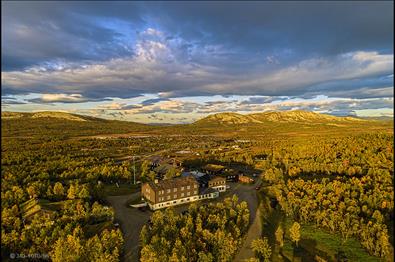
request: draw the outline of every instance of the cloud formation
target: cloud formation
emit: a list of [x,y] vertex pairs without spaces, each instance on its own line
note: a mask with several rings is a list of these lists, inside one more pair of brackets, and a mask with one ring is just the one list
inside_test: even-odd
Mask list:
[[80,94],[42,94],[41,97],[37,98],[28,99],[27,101],[29,102],[38,103],[81,103],[91,101],[97,101],[92,99],[88,99],[84,97]]
[[[380,101],[388,108],[394,107],[383,102],[393,97],[393,2],[306,2],[300,3],[286,2],[195,2],[191,3],[173,2],[101,2],[96,3],[88,2],[3,2],[2,31],[2,96],[18,96],[18,100],[2,99],[12,109],[35,108],[50,105],[76,105],[77,110],[87,103],[93,103],[91,109],[104,114],[108,110],[118,111],[113,117],[126,117],[119,114],[123,110],[137,114],[151,114],[155,112],[184,114],[188,113],[203,114],[210,112],[263,110],[273,107],[273,103],[282,102],[284,108],[303,105],[285,105],[287,100],[301,98],[313,102],[305,108],[314,108],[315,97],[320,96],[337,99],[336,112],[343,112],[342,101],[359,101],[361,106],[371,107],[368,101]],[[127,99],[146,96],[144,101],[130,103]],[[231,101],[224,98],[232,96],[244,96],[248,98]],[[186,102],[192,97],[205,97],[205,101]],[[223,100],[209,100],[213,96],[223,96]]]

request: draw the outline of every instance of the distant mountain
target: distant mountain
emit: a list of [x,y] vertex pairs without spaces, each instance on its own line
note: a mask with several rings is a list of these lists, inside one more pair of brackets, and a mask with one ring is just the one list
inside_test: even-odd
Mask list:
[[248,115],[254,118],[263,122],[267,121],[276,122],[320,122],[325,121],[323,122],[338,121],[364,121],[354,117],[343,117],[317,113],[309,111],[297,110],[289,111],[268,112],[258,113]]
[[27,137],[36,136],[40,137],[44,135],[50,137],[60,137],[85,136],[103,134],[115,134],[142,131],[147,131],[154,130],[156,126],[151,126],[139,123],[115,120],[111,120],[62,112],[53,112],[48,111],[44,112],[27,113],[13,112],[2,112],[1,116],[2,128],[2,136],[25,136]]
[[198,125],[207,124],[205,125],[214,124],[230,125],[235,124],[260,124],[270,122],[275,122],[286,123],[290,122],[299,123],[320,123],[343,122],[361,122],[365,120],[353,117],[339,117],[325,114],[321,114],[307,111],[298,110],[289,111],[267,112],[250,114],[246,115],[235,113],[222,113],[210,115],[206,117],[195,122]]
[[236,124],[257,123],[261,123],[261,121],[255,119],[255,118],[248,115],[244,115],[236,113],[220,113],[216,114],[210,115],[206,117],[195,122],[195,124],[207,124],[211,123],[220,124]]
[[23,118],[27,119],[32,118],[30,119],[44,118],[63,119],[61,120],[80,121],[98,120],[102,120],[102,119],[74,114],[62,112],[42,111],[44,112],[25,113],[15,112],[2,112],[1,114],[1,118],[4,119],[18,119]]
[[118,137],[118,134],[152,133],[154,135],[168,134],[179,135],[203,135],[212,134],[231,135],[244,133],[275,134],[281,134],[294,135],[300,133],[308,134],[325,133],[341,132],[347,132],[352,133],[370,130],[378,130],[393,131],[392,121],[365,120],[353,117],[339,117],[298,110],[294,111],[271,112],[257,113],[247,115],[235,113],[222,113],[210,115],[191,124],[147,124],[117,120],[109,120],[87,116],[58,112],[38,112],[34,113],[2,112],[1,117],[2,137],[35,138],[41,139],[45,137],[49,139],[58,138],[65,139],[71,137],[81,137],[103,135]]
[[379,116],[375,117],[359,117],[359,118],[367,120],[371,120],[386,121],[393,121],[394,119],[393,117],[389,116]]

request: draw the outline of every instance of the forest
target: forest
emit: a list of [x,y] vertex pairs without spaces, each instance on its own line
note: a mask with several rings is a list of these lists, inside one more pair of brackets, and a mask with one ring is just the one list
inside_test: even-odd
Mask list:
[[393,216],[394,200],[393,177],[393,136],[384,134],[369,134],[356,136],[324,140],[320,139],[312,140],[308,143],[297,143],[293,145],[280,145],[273,155],[269,156],[269,160],[263,161],[259,165],[264,166],[265,171],[262,175],[265,181],[271,184],[275,196],[282,210],[286,215],[301,223],[313,224],[330,232],[340,234],[344,241],[351,237],[357,238],[365,249],[372,255],[384,258],[391,256],[393,240]]
[[[153,127],[120,122],[93,122],[60,121],[44,119],[2,119],[1,217],[2,258],[8,258],[11,253],[24,254],[48,254],[53,261],[86,261],[92,258],[97,261],[120,261],[124,252],[124,236],[121,228],[115,225],[113,208],[106,202],[109,187],[117,195],[115,183],[130,189],[129,193],[138,191],[138,186],[133,184],[133,174],[138,181],[149,181],[155,178],[149,168],[148,158],[153,155],[159,155],[164,158],[179,158],[183,169],[201,169],[208,164],[223,165],[227,171],[243,172],[248,175],[258,173],[265,187],[257,191],[258,199],[268,195],[275,199],[278,204],[277,210],[285,216],[282,226],[284,242],[291,235],[287,225],[300,224],[301,244],[306,235],[303,231],[310,226],[331,234],[340,236],[345,245],[351,240],[357,240],[369,256],[385,259],[393,255],[393,209],[394,205],[393,176],[393,123],[371,123],[350,129],[320,126],[309,129],[302,125],[296,125],[292,128],[278,124],[268,125],[264,131],[255,126],[218,126],[214,128],[206,124],[195,128],[184,126]],[[153,213],[149,223],[141,229],[139,253],[141,261],[149,261],[150,256],[160,261],[231,261],[237,252],[248,229],[249,207],[236,197],[215,203],[191,205],[186,213],[180,214],[170,209]],[[272,261],[277,249],[275,235],[263,230],[261,239],[254,241],[255,259]],[[189,150],[192,154],[182,155],[176,153],[181,150]],[[168,177],[179,175],[179,170],[172,170]],[[132,155],[137,159],[131,162]]]
[[163,212],[158,210],[153,214],[149,224],[143,227],[140,237],[141,243],[141,261],[145,262],[152,261],[230,261],[240,245],[242,237],[245,233],[248,227],[249,219],[249,210],[246,202],[238,202],[238,198],[235,196],[232,198],[227,198],[221,203],[204,205],[199,207],[194,203],[190,205],[188,211],[184,214],[176,215],[171,208],[167,209]]

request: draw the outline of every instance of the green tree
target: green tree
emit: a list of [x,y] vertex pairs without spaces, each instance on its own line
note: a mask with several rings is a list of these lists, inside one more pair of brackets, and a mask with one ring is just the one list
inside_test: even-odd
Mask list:
[[27,187],[27,191],[30,198],[36,198],[38,195],[38,191],[36,187],[37,186],[31,185]]
[[165,175],[165,179],[171,179],[171,178],[179,176],[180,174],[176,168],[172,167],[170,167],[167,171]]
[[156,177],[156,173],[153,171],[149,171],[148,175],[146,176],[151,180],[149,181],[154,181]]
[[272,252],[271,248],[266,237],[262,238],[264,239],[259,238],[252,241],[251,246],[252,249],[255,253],[257,258],[262,259],[266,262],[270,261],[270,259]]
[[150,171],[150,162],[146,160],[144,160],[141,165],[141,166],[140,170],[141,168],[140,178],[142,181],[146,181],[147,177],[149,177],[148,175]]
[[298,241],[299,243],[301,235],[300,232],[300,224],[298,222],[294,222],[290,229],[289,228],[290,234],[290,236],[292,240],[296,245],[297,247],[298,245]]
[[74,185],[72,184],[71,184],[68,190],[67,194],[67,198],[70,199],[75,199],[76,197],[76,192],[75,192],[76,190]]
[[57,182],[56,182],[53,188],[53,192],[57,197],[62,198],[64,196],[65,192],[64,188],[62,184],[63,183]]
[[78,193],[78,198],[83,199],[87,199],[91,196],[90,195],[89,191],[86,185],[83,185],[79,192]]
[[278,244],[279,244],[280,248],[282,248],[284,244],[284,233],[282,228],[280,224],[277,229],[275,233],[275,237]]
[[53,250],[51,254],[51,257],[54,262],[68,262],[81,261],[81,257],[83,256],[84,249],[80,239],[78,236],[68,235],[66,237],[58,239],[55,243]]

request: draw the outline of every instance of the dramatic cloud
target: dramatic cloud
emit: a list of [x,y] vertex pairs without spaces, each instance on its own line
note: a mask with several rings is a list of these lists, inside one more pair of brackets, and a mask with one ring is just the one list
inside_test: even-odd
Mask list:
[[[343,108],[341,101],[356,101],[367,108],[371,108],[369,99],[380,101],[393,98],[393,2],[232,2],[228,3],[216,2],[85,2],[2,2],[2,96],[17,96],[17,101],[2,97],[2,101],[9,105],[7,110],[33,110],[56,104],[55,108],[70,110],[72,104],[81,111],[93,110],[102,114],[112,111],[111,118],[127,117],[133,114],[147,114],[147,118],[152,113],[182,114],[193,113],[188,119],[212,112],[265,110],[280,102],[301,98],[315,103],[314,97],[324,96],[339,102],[330,105],[338,108],[331,111],[338,113],[345,112],[352,113],[349,108]],[[287,109],[293,106],[312,109],[315,105],[285,105],[274,109]],[[231,96],[246,96],[231,101],[224,98]],[[220,96],[224,99],[209,100],[213,96]],[[180,115],[172,118],[179,120],[187,116]],[[143,96],[145,100],[127,100]],[[155,119],[167,119],[161,115]],[[385,103],[386,108],[394,107]]]
[[[129,97],[149,93],[167,92],[172,96],[235,94],[281,96],[288,95],[302,95],[309,92],[319,91],[323,93],[343,88],[337,82],[348,80],[353,81],[356,88],[372,77],[379,77],[393,72],[393,55],[382,55],[375,52],[359,52],[344,54],[331,58],[319,58],[304,60],[296,64],[276,71],[268,72],[264,70],[252,70],[248,73],[243,72],[230,74],[223,69],[212,67],[204,67],[188,63],[184,64],[173,56],[168,46],[162,43],[149,41],[151,42],[142,42],[137,56],[129,59],[115,59],[101,64],[91,65],[76,69],[67,69],[47,71],[33,70],[18,72],[3,72],[2,81],[5,91],[9,88],[15,90],[25,90],[29,88],[36,93],[44,91],[43,84],[48,88],[78,92],[88,97],[105,97],[111,95],[121,97]],[[384,81],[379,80],[377,84],[391,84],[391,78]]]
[[71,95],[65,94],[42,94],[42,96],[38,98],[29,99],[26,101],[37,103],[81,103],[91,101],[96,101],[96,100],[84,98],[81,94],[69,94]]

